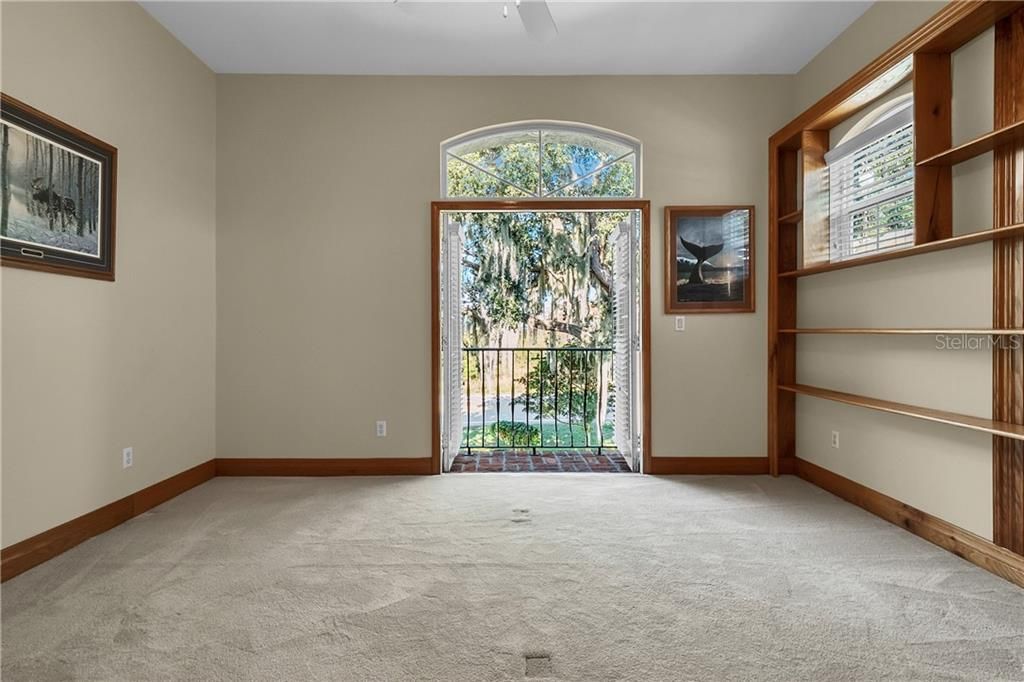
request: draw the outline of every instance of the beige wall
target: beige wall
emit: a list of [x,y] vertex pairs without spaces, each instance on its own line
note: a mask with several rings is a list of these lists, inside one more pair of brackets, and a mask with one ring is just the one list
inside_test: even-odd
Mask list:
[[[215,78],[210,71],[134,3],[2,3],[2,90],[116,146],[119,152],[116,283],[2,268],[3,542],[4,547],[94,509],[214,456],[215,410]],[[135,466],[122,471],[121,448],[135,447]]]
[[[486,125],[528,119],[582,121],[634,135],[644,143],[644,196],[652,201],[653,365],[653,451],[660,456],[763,456],[765,452],[765,317],[767,137],[788,118],[790,77],[447,78],[219,76],[218,91],[218,454],[227,457],[379,457],[430,455],[430,204],[439,194],[439,143],[448,137]],[[667,204],[756,204],[757,314],[688,316],[686,332],[673,332],[673,319],[662,314],[662,207]],[[374,421],[388,419],[389,437],[375,438]]]
[[[797,455],[991,539],[991,438],[985,435],[802,397],[797,404]],[[991,327],[991,244],[813,276],[799,281],[799,326],[926,327]],[[802,337],[798,342],[798,381],[809,384],[986,417],[991,415],[991,352],[939,350],[936,338],[838,337]],[[940,9],[933,3],[877,3],[796,76],[796,115]],[[954,54],[954,142],[960,142],[992,127],[992,35],[991,30]],[[991,226],[991,156],[957,168],[954,188],[955,230],[959,234]],[[831,431],[840,431],[840,449],[830,448]]]
[[[212,457],[393,457],[429,455],[429,202],[438,197],[439,141],[479,126],[525,119],[576,120],[618,130],[644,141],[644,196],[652,201],[653,452],[661,456],[763,456],[765,445],[766,140],[771,133],[939,9],[935,3],[878,3],[796,77],[437,78],[214,76],[134,4],[2,4],[3,90],[119,147],[118,282],[104,283],[3,268],[3,545],[8,545]],[[991,460],[985,436],[800,398],[798,454],[986,536],[991,536]],[[801,325],[988,325],[991,301],[990,248],[980,247],[807,278],[800,283]],[[757,314],[688,316],[686,332],[677,333],[662,309],[662,206],[669,204],[756,204]],[[840,339],[801,339],[800,381],[982,415],[990,412],[988,354],[937,352],[932,339]],[[983,65],[990,35],[957,55],[956,135],[961,140],[992,123]],[[957,172],[957,231],[981,228],[991,207],[976,195],[988,172],[984,162]],[[128,444],[136,448],[136,465],[122,472],[119,451]],[[388,419],[389,437],[374,438],[373,422]],[[832,429],[841,431],[841,450],[827,447]]]
[[947,3],[926,1],[885,1],[876,3],[834,40],[796,75],[793,93],[793,116],[800,113],[925,22],[941,9]]

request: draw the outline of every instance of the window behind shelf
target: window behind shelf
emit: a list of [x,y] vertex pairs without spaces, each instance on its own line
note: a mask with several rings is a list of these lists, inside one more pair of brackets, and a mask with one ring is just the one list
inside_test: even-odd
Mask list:
[[914,139],[912,98],[908,95],[891,101],[870,114],[825,156],[828,171],[830,239],[830,262],[840,261],[914,244]]

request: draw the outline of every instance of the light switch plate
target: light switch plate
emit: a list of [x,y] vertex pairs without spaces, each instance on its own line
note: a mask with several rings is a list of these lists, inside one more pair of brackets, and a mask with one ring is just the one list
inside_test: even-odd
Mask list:
[[675,330],[679,332],[685,331],[686,325],[686,320],[685,316],[675,316]]

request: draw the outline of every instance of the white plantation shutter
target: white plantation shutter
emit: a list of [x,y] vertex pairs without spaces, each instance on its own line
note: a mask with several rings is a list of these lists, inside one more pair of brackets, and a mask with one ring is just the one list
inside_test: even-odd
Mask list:
[[619,451],[636,472],[638,458],[637,435],[634,424],[636,384],[633,370],[636,332],[635,279],[633,248],[634,232],[627,223],[620,223],[613,234],[613,291],[612,302],[614,325],[613,360],[614,398],[614,442]]
[[909,103],[825,154],[828,171],[830,230],[830,261],[840,261],[871,253],[912,245],[914,240],[914,142],[912,105]]
[[444,256],[442,264],[444,281],[442,288],[441,310],[442,314],[442,351],[444,378],[444,392],[442,428],[442,470],[448,472],[461,444],[463,419],[462,364],[462,290],[461,286],[463,242],[463,230],[460,224],[450,223],[445,226],[443,249]]

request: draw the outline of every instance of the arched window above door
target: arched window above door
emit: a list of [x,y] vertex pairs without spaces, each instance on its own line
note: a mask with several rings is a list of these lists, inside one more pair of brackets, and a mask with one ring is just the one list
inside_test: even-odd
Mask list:
[[583,124],[540,121],[531,121],[482,128],[450,139],[442,144],[442,196],[448,198],[559,198],[640,197],[640,166],[641,146],[638,140],[611,131]]

